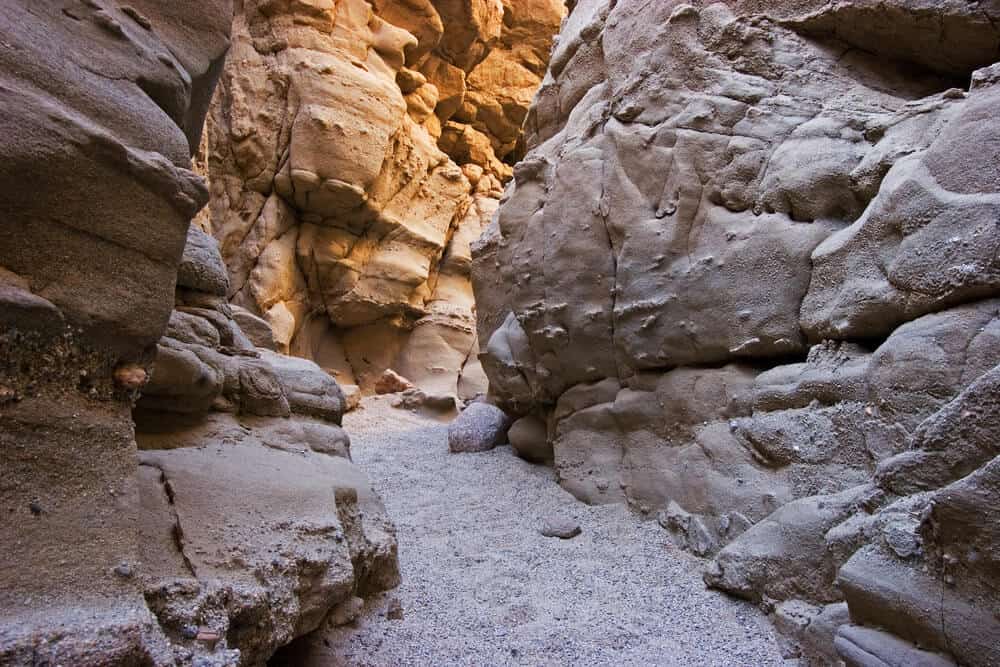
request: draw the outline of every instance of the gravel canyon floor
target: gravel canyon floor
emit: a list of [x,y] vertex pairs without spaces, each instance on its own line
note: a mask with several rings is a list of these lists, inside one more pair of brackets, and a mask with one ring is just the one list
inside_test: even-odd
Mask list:
[[[403,584],[369,603],[365,617],[356,624],[319,632],[274,661],[291,665],[684,665],[753,666],[782,665],[769,625],[754,607],[705,589],[697,560],[673,547],[656,521],[641,521],[621,505],[589,506],[575,500],[555,483],[551,469],[520,461],[507,446],[480,454],[449,454],[446,425],[389,407],[385,398],[375,398],[344,418],[351,435],[353,458],[371,476],[397,526]],[[538,531],[546,517],[569,517],[579,522],[583,532],[571,541],[543,537]],[[404,619],[392,621],[386,613],[394,598],[402,604]]]

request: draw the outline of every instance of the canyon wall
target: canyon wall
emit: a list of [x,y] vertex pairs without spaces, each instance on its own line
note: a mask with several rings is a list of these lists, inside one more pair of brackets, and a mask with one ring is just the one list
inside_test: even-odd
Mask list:
[[210,182],[211,202],[198,223],[219,239],[230,279],[228,294],[233,304],[270,323],[279,351],[313,360],[344,383],[370,392],[385,369],[393,369],[432,396],[471,398],[486,391],[486,381],[477,357],[475,309],[470,282],[470,245],[494,212],[513,163],[523,152],[521,127],[546,66],[552,39],[565,12],[562,0],[244,0],[237,9],[232,50],[212,107],[200,160]]
[[625,503],[659,521],[681,546],[708,558],[707,583],[764,605],[788,639],[787,652],[817,664],[996,664],[1000,659],[999,451],[995,431],[1000,355],[1000,171],[1000,124],[994,115],[1000,95],[1000,6],[947,0],[730,2],[578,0],[564,25],[544,80],[527,119],[527,155],[517,166],[497,216],[472,248],[481,355],[494,399],[521,417],[511,435],[553,462],[561,486],[589,503]]
[[233,8],[229,1],[81,0],[54,3],[23,0],[0,5],[0,189],[0,503],[4,511],[0,540],[0,665],[262,665],[277,647],[317,627],[325,618],[350,619],[360,611],[360,597],[398,583],[394,530],[364,474],[350,463],[349,438],[339,427],[345,399],[336,382],[316,365],[255,347],[272,337],[266,324],[230,310],[226,297],[229,279],[214,240],[188,224],[209,197],[202,179],[189,168],[228,47]]

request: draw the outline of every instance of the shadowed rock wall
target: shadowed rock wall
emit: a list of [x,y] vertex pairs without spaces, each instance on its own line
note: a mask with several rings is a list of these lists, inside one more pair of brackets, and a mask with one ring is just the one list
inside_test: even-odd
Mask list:
[[[365,476],[349,462],[348,438],[338,427],[345,400],[335,381],[313,364],[257,350],[234,320],[226,302],[227,276],[213,239],[188,229],[190,220],[209,199],[202,179],[189,169],[226,51],[234,9],[228,0],[175,1],[131,0],[127,7],[106,0],[12,1],[0,5],[0,192],[0,507],[0,664],[118,665],[262,664],[276,647],[316,627],[333,606],[358,607],[356,597],[397,583],[394,532]],[[131,413],[142,391],[139,405],[141,453]]]
[[998,245],[1000,124],[995,117],[1000,8],[953,2],[658,2],[579,0],[567,19],[527,123],[527,151],[495,219],[472,250],[482,358],[495,398],[533,424],[544,423],[560,484],[588,503],[624,502],[660,521],[683,546],[714,559],[705,578],[711,585],[763,603],[794,642],[787,649],[819,664],[842,658],[853,664],[916,664],[918,646],[972,666],[997,662],[997,561],[996,448],[985,445],[992,418],[980,407],[999,398],[990,380],[998,363]]

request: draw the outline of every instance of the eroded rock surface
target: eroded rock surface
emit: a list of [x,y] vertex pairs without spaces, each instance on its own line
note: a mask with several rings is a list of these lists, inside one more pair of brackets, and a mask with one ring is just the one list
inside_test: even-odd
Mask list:
[[705,578],[710,584],[773,608],[778,627],[790,637],[787,652],[819,665],[842,659],[851,664],[990,664],[996,661],[995,629],[975,636],[971,628],[995,628],[999,615],[997,560],[994,451],[984,405],[999,398],[993,384],[998,355],[999,125],[995,120],[1000,40],[997,7],[949,2],[675,2],[580,0],[567,18],[527,122],[527,151],[493,223],[472,247],[480,346],[493,400],[545,430],[561,485],[590,504],[623,502],[658,519],[679,545],[713,559]]
[[[177,281],[177,300],[164,337],[159,340],[150,376],[134,411],[139,457],[140,578],[147,603],[171,642],[178,663],[205,659],[249,665],[264,664],[276,649],[317,628],[327,615],[354,604],[354,600],[399,584],[395,530],[365,474],[351,463],[349,435],[339,426],[348,402],[335,380],[313,362],[255,347],[241,330],[226,299],[227,277],[215,238],[191,226]],[[273,337],[268,326],[259,323],[263,340]],[[216,637],[210,644],[198,639],[198,633]]]
[[[259,350],[234,319],[226,300],[229,279],[214,239],[188,226],[208,197],[203,180],[189,168],[227,48],[233,9],[229,0],[117,3],[100,0],[4,3],[0,9],[0,125],[5,133],[0,172],[0,492],[5,515],[0,531],[0,663],[7,665],[261,665],[278,646],[314,628],[327,612],[396,582],[394,531],[364,475],[349,462],[349,439],[338,425],[346,403],[335,381],[314,364]],[[272,334],[266,324],[242,317],[263,346]]]
[[170,648],[147,607],[135,572],[139,558],[138,495],[131,403],[147,376],[148,350],[162,334],[173,307],[174,283],[190,219],[208,199],[202,180],[190,170],[190,154],[198,144],[204,115],[227,47],[232,4],[226,0],[163,3],[139,0],[126,9],[106,0],[43,2],[13,0],[0,6],[0,123],[5,138],[0,149],[0,321],[0,492],[5,516],[0,532],[0,664],[163,664],[172,659]]
[[211,205],[199,222],[220,240],[230,279],[230,300],[270,322],[278,350],[313,360],[340,380],[370,393],[383,370],[393,368],[429,395],[471,399],[487,389],[477,353],[469,246],[493,214],[514,161],[523,153],[521,128],[531,100],[544,74],[552,41],[565,11],[561,0],[348,0],[303,2],[248,0],[236,14],[232,49],[207,127],[202,166],[210,181]]

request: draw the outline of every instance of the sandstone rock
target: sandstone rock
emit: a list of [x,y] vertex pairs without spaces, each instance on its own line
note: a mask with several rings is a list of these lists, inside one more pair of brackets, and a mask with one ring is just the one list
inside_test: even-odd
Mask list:
[[513,448],[520,457],[532,462],[542,463],[553,460],[553,451],[548,439],[546,423],[538,417],[530,415],[517,420],[513,423],[508,433],[508,438]]
[[832,528],[874,501],[873,490],[870,486],[862,486],[831,496],[809,497],[786,504],[765,519],[757,523],[722,550],[715,558],[705,576],[706,583],[753,601],[803,599],[827,603],[838,601],[839,595],[833,584],[841,564],[828,558],[824,535]]
[[[560,0],[451,0],[431,3],[390,0],[351,0],[337,11],[318,11],[308,3],[249,3],[236,9],[233,50],[212,108],[200,161],[210,182],[211,204],[198,223],[219,239],[229,276],[231,301],[263,316],[273,331],[276,350],[316,361],[321,367],[338,370],[338,380],[371,393],[383,370],[394,368],[430,395],[460,394],[458,383],[464,381],[469,396],[486,391],[476,358],[475,309],[470,282],[470,244],[495,209],[516,150],[531,97],[541,82],[549,49],[565,10]],[[473,185],[464,175],[466,162],[480,169]]]
[[337,382],[327,373],[311,361],[281,355],[262,349],[260,357],[271,365],[284,388],[292,412],[313,416],[330,421],[339,425],[346,408],[345,398]]
[[218,245],[215,239],[193,225],[188,231],[187,238],[177,275],[177,286],[224,297],[228,293],[229,285],[225,266],[218,251]]
[[429,395],[420,389],[412,388],[402,392],[392,400],[393,407],[414,411],[420,411],[435,416],[442,416],[453,415],[458,408],[458,403],[454,395]]
[[208,198],[204,186],[190,168],[190,153],[198,146],[205,110],[226,48],[232,9],[229,1],[134,2],[131,14],[111,2],[40,3],[14,0],[0,7],[0,128],[6,138],[0,150],[0,359],[0,499],[10,513],[0,529],[0,664],[169,664],[173,659],[169,643],[145,604],[139,579],[115,573],[123,562],[134,570],[139,560],[136,459],[130,408],[144,377],[151,350],[164,331],[174,304],[174,286],[189,220]]
[[510,417],[498,407],[482,402],[470,404],[449,426],[448,433],[449,449],[454,453],[482,452],[490,450],[504,442],[511,424]]
[[[347,401],[336,382],[313,362],[252,348],[225,303],[209,308],[182,307],[179,303],[190,298],[191,286],[178,289],[178,308],[155,360],[149,384],[135,410],[136,434],[140,450],[141,551],[143,594],[162,631],[175,640],[174,650],[194,659],[232,659],[237,654],[241,664],[264,664],[277,648],[318,627],[327,613],[350,614],[358,595],[368,595],[398,584],[394,529],[363,473],[350,463],[350,438],[339,425]],[[207,247],[203,263],[222,262],[213,241]]]
[[265,319],[258,317],[244,308],[233,305],[232,310],[233,319],[239,327],[247,336],[255,347],[263,348],[274,351],[278,351],[273,331],[270,324]]
[[956,665],[953,661],[940,655],[921,650],[914,645],[900,640],[892,635],[856,625],[844,624],[840,629],[835,640],[835,645],[840,656],[849,667],[879,667],[883,665],[890,665],[921,667],[950,667]]
[[778,638],[786,658],[797,658],[809,665],[835,664],[841,658],[834,645],[836,635],[839,628],[850,623],[850,616],[846,603],[841,602],[819,606],[794,599],[777,604],[772,618],[779,633]]
[[[846,599],[851,619],[962,664],[988,663],[989,650],[948,623],[936,629],[912,620],[921,607],[933,618],[942,607],[971,627],[991,627],[996,573],[992,568],[992,502],[971,503],[993,496],[991,430],[983,412],[994,393],[997,277],[997,125],[988,113],[997,89],[998,10],[950,2],[658,2],[589,0],[573,3],[526,121],[525,156],[517,165],[497,215],[472,247],[480,356],[493,400],[516,416],[546,415],[560,485],[589,503],[624,502],[645,515],[656,514],[676,543],[703,556],[719,552],[706,575],[711,584],[771,606],[794,602],[807,609],[778,619],[789,635],[788,652],[823,665],[842,659],[882,664],[935,660],[884,637],[852,643],[839,655],[833,639],[847,620],[831,611],[812,633],[804,629]],[[446,123],[442,135],[471,156],[477,136]],[[489,125],[489,104],[475,110],[474,130]],[[946,578],[945,596],[933,603],[930,590]],[[473,117],[463,104],[451,122]],[[465,100],[475,99],[471,76]],[[974,549],[970,563],[956,556]]]
[[376,394],[384,394],[399,393],[413,388],[413,384],[408,380],[391,369],[386,369],[379,378],[374,387]]
[[[209,627],[222,638],[214,650],[239,649],[241,664],[262,664],[277,647],[316,628],[332,605],[351,600],[356,587],[364,587],[362,571],[372,583],[397,581],[394,532],[364,474],[342,458],[313,454],[291,453],[247,441],[241,443],[214,444],[141,452],[139,493],[143,504],[140,527],[146,599],[167,633],[178,633],[183,627],[211,618]],[[362,545],[351,544],[360,535],[366,542]]]
[[361,404],[362,394],[360,387],[356,385],[341,385],[341,389],[344,395],[345,401],[345,412],[349,412],[358,408]]

